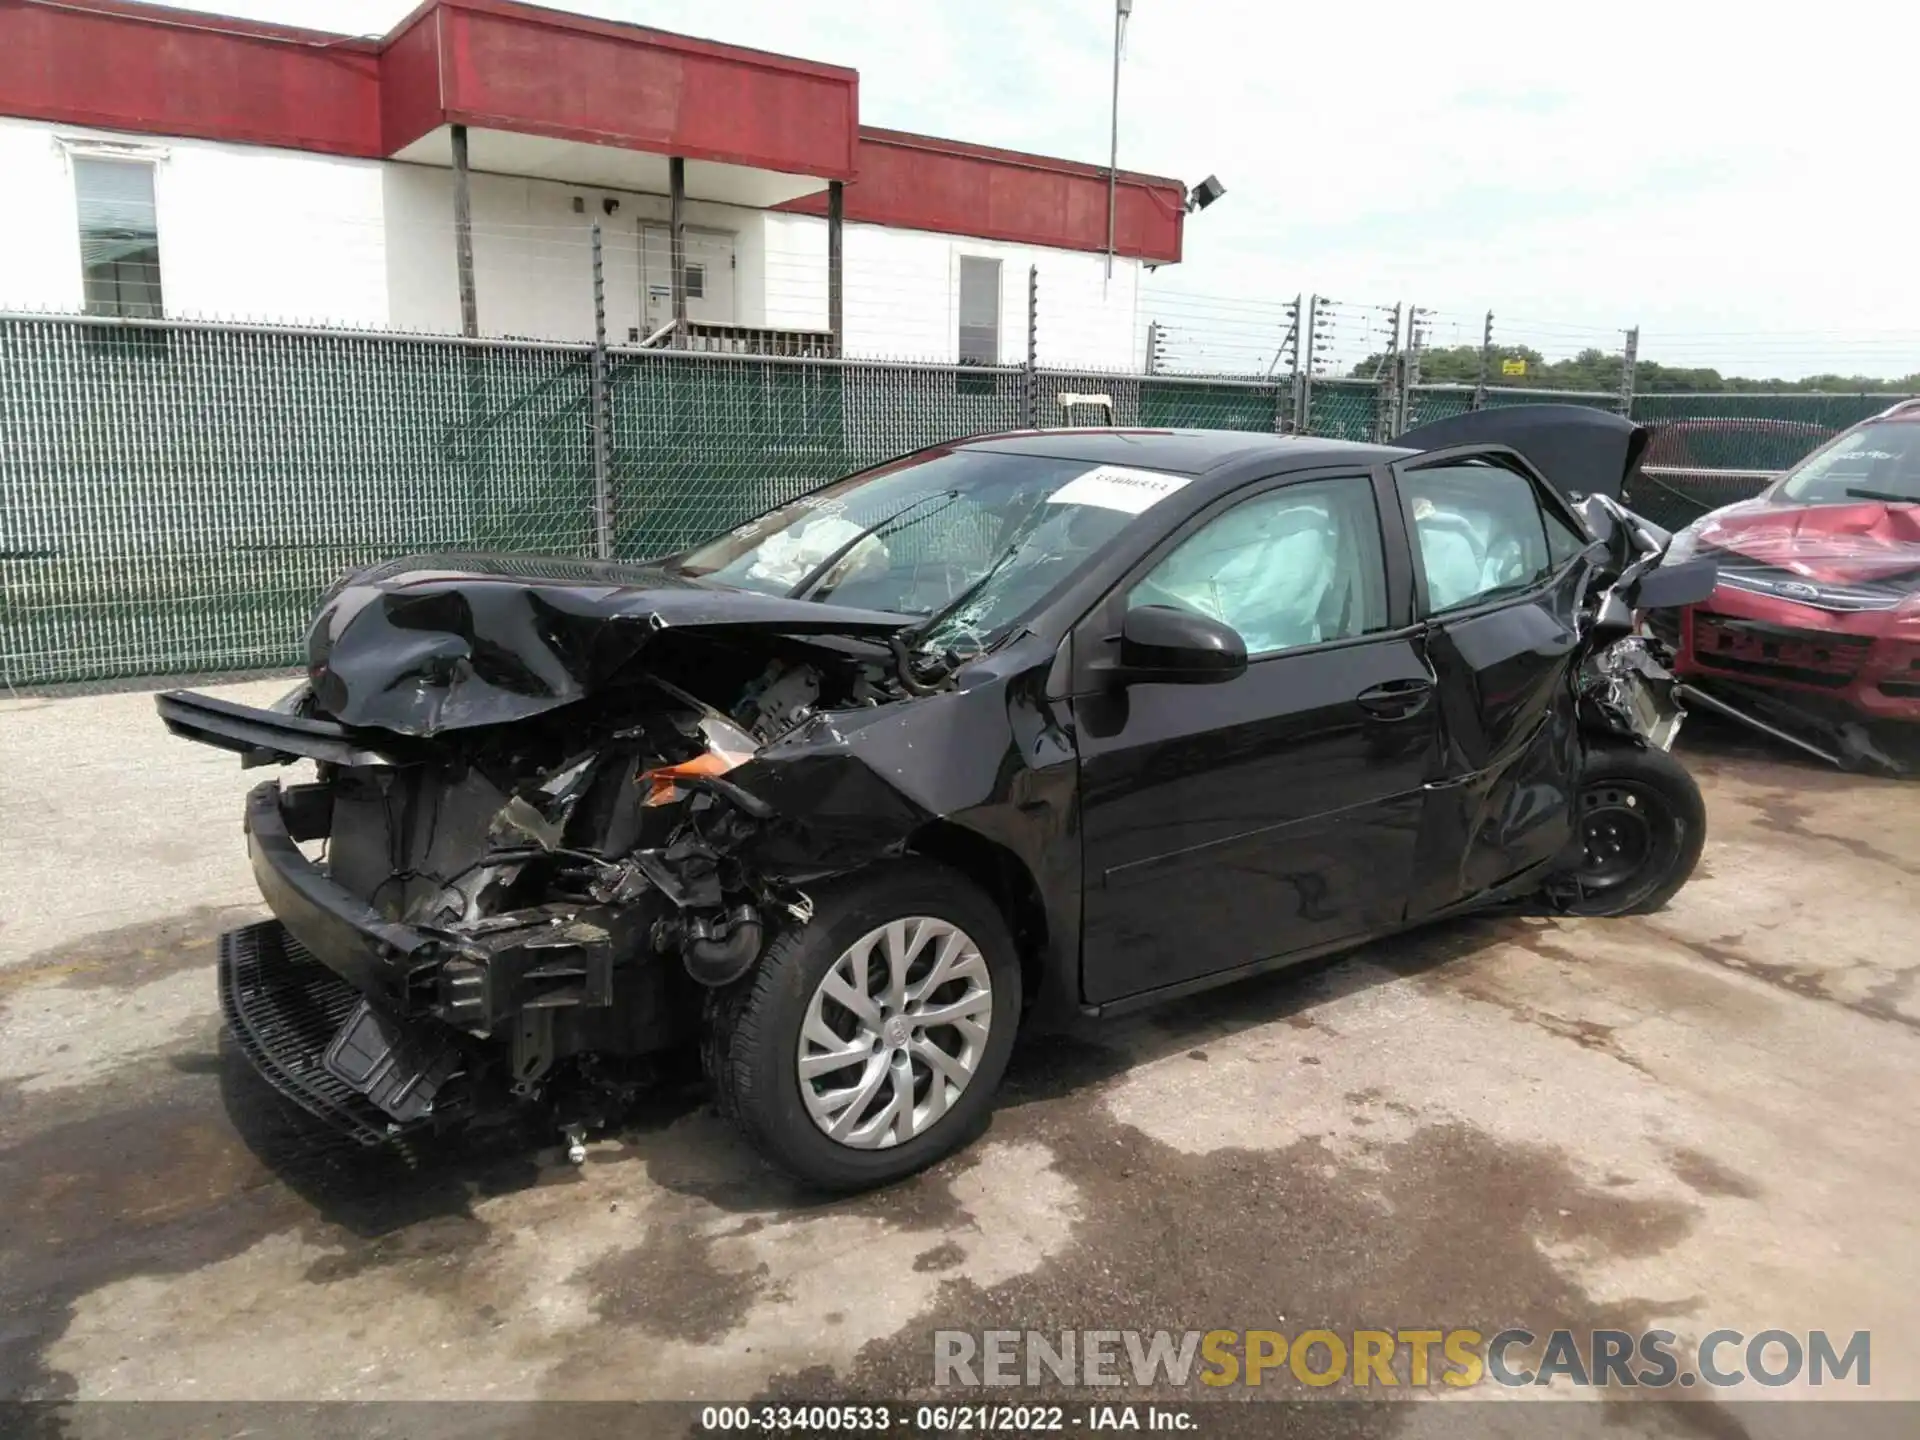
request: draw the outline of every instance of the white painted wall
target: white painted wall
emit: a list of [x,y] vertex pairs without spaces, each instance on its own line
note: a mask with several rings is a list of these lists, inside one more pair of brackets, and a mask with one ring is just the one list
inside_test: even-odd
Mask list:
[[282,150],[117,134],[15,119],[0,119],[0,176],[5,176],[10,214],[0,228],[0,305],[77,311],[83,302],[71,153],[91,139],[125,147],[153,160],[164,303],[170,316],[318,321],[351,327],[387,324],[386,248],[379,163]]
[[[482,334],[558,340],[592,339],[591,230],[596,219],[601,224],[603,269],[609,336],[617,344],[642,327],[642,230],[668,220],[668,198],[541,180],[476,173],[470,182],[477,306]],[[460,327],[454,235],[452,174],[445,169],[395,163],[384,166],[388,245],[386,266],[393,324],[402,328],[457,334]],[[722,263],[729,248],[740,252],[734,273],[734,304],[689,302],[690,319],[752,324],[762,302],[757,284],[748,294],[764,212],[691,200],[686,206],[688,263]],[[611,215],[603,207],[609,199],[619,206]],[[582,200],[584,213],[575,213],[574,199]]]
[[[451,173],[440,168],[199,141],[107,134],[40,122],[0,119],[0,167],[12,213],[0,229],[0,307],[73,311],[83,302],[69,143],[90,137],[135,146],[154,157],[163,295],[172,317],[252,319],[455,334],[459,329]],[[976,256],[1001,260],[1001,360],[1015,365],[1025,358],[1028,268],[1039,267],[1039,359],[1044,366],[1138,369],[1140,263],[1119,259],[1109,282],[1103,256],[850,223],[845,231],[845,347],[849,355],[951,363],[957,356],[960,259]],[[667,220],[667,197],[482,173],[472,179],[476,289],[482,334],[583,342],[593,335],[590,228],[601,222],[609,338],[619,343],[648,332],[643,287],[665,282],[660,255],[643,252],[642,231]],[[714,283],[708,300],[689,302],[691,319],[778,329],[827,329],[826,224],[822,218],[688,201],[688,261],[730,267],[731,286]]]
[[49,126],[0,118],[0,177],[4,177],[7,217],[0,225],[0,303],[13,308],[77,311],[83,298],[74,191],[69,165]]
[[[1038,268],[1039,299],[1038,358],[1041,366],[1139,369],[1144,355],[1136,321],[1142,266],[1136,259],[1116,258],[1112,280],[1106,279],[1104,255],[851,223],[844,228],[845,346],[848,355],[949,362],[957,359],[960,260],[964,255],[1001,260],[1000,359],[1005,364],[1025,363],[1029,268]],[[827,309],[825,220],[769,211],[765,216],[768,326],[825,329]]]

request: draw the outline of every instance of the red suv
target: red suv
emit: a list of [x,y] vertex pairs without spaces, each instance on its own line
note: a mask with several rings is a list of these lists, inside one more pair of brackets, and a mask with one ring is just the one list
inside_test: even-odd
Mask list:
[[1719,564],[1718,585],[1708,602],[1653,617],[1653,627],[1677,652],[1676,674],[1711,708],[1736,713],[1837,762],[1908,768],[1884,752],[1907,750],[1919,736],[1920,694],[1920,400],[1907,400],[1843,432],[1775,480],[1757,497],[1713,511],[1677,534],[1667,560],[1712,556]]

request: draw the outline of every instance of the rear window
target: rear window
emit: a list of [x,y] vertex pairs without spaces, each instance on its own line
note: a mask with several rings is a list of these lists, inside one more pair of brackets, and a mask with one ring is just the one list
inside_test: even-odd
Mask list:
[[1782,497],[1806,504],[1841,503],[1861,500],[1920,501],[1920,419],[1900,419],[1872,422],[1841,436],[1793,469],[1779,489]]

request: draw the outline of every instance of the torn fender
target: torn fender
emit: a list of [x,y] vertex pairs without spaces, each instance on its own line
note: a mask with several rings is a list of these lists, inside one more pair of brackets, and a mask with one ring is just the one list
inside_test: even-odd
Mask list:
[[343,724],[417,736],[521,720],[576,702],[618,674],[660,629],[756,628],[784,635],[884,636],[914,623],[916,618],[698,584],[656,566],[544,557],[429,555],[398,560],[349,576],[327,594],[308,635],[308,666],[318,710]]
[[1071,777],[1075,752],[1040,694],[1051,653],[1023,639],[964,667],[958,688],[889,706],[819,714],[730,773],[728,778],[771,806],[788,823],[767,827],[750,848],[753,863],[770,872],[790,876],[843,870],[901,848],[914,833],[935,820],[948,821],[1012,851],[1038,875],[1047,827],[1033,824],[1034,815],[1054,810],[1056,834],[1067,825],[1067,791],[1046,777]]

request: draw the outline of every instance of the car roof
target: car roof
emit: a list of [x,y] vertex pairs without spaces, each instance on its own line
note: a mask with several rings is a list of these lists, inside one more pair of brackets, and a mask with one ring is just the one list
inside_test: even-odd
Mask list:
[[955,443],[957,448],[1085,461],[1095,464],[1127,465],[1198,476],[1231,465],[1260,460],[1273,460],[1275,470],[1307,468],[1320,464],[1356,461],[1369,464],[1411,453],[1395,447],[1315,437],[1264,434],[1259,432],[1199,429],[1077,428],[974,436]]

